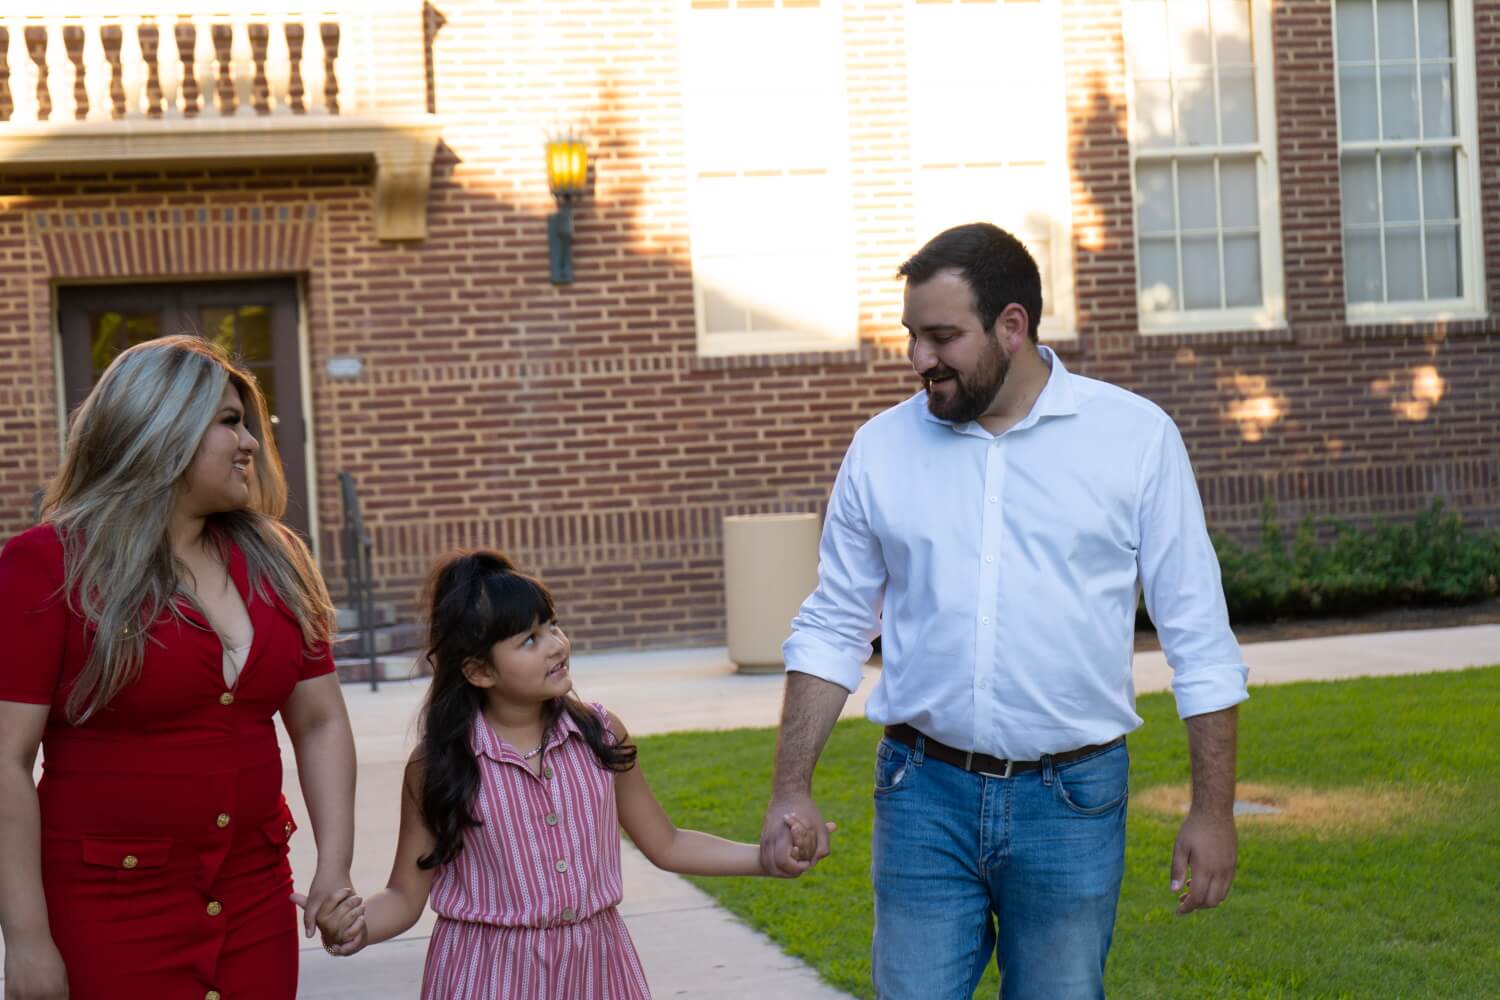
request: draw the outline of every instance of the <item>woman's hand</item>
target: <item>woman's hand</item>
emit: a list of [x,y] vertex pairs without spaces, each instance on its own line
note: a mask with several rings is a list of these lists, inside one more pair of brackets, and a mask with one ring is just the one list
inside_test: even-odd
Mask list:
[[347,889],[352,893],[351,878],[347,869],[340,871],[329,871],[320,866],[315,872],[312,882],[305,896],[294,892],[291,897],[294,903],[303,908],[303,919],[306,937],[312,938],[325,907],[330,909],[336,904],[335,899],[341,891]]
[[37,940],[8,940],[4,966],[5,982],[4,1000],[67,1000],[69,993],[64,963],[52,939],[48,936]]

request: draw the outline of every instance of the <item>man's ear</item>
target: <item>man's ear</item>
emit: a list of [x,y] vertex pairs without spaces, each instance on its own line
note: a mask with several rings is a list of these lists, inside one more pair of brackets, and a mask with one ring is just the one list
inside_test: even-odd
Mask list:
[[494,685],[495,681],[489,662],[475,658],[466,659],[462,669],[464,677],[469,684],[479,688],[489,688]]
[[1025,308],[1018,303],[1009,303],[997,317],[993,329],[994,334],[1003,344],[1007,352],[1012,354],[1022,349],[1029,340],[1029,317]]

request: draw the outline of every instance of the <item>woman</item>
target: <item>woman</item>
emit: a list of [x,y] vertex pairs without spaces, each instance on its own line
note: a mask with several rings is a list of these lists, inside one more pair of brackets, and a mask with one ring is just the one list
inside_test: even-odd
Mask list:
[[[0,554],[0,928],[6,939],[6,997],[84,1000],[292,1000],[296,993],[298,943],[287,842],[295,827],[281,790],[281,762],[272,717],[279,710],[295,748],[299,774],[319,850],[306,923],[309,931],[322,902],[350,882],[355,764],[352,735],[329,649],[333,608],[306,546],[277,519],[287,501],[280,465],[268,435],[264,401],[253,378],[199,338],[169,336],[121,352],[74,417],[61,468],[47,492],[41,525],[11,539]],[[45,776],[33,786],[31,766],[41,745]]]

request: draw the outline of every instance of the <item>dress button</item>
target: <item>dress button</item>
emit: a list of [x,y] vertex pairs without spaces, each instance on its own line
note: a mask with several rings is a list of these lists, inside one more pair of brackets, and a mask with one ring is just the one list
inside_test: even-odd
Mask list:
[[549,826],[556,826],[558,822],[558,816],[554,813],[550,813],[545,816],[544,822]]
[[284,824],[284,831],[285,835],[289,837],[293,833],[293,828],[292,823],[288,822]]
[[230,814],[224,813],[219,813],[215,821],[218,828],[224,828],[228,826],[231,820]]
[[572,922],[575,918],[575,911],[571,908],[565,908],[562,912],[561,917],[564,922]]
[[222,905],[219,901],[215,900],[209,902],[206,907],[206,911],[209,916],[215,917],[221,914],[223,909]]
[[559,873],[566,873],[568,869],[567,861],[559,859],[555,864],[555,870]]
[[221,995],[219,991],[211,990],[205,994],[204,1000],[221,1000]]
[[232,704],[234,700],[234,693],[225,690],[219,697],[219,701],[221,705],[228,706]]
[[139,862],[137,857],[132,854],[127,854],[122,861],[122,866],[126,869],[132,869],[136,868]]

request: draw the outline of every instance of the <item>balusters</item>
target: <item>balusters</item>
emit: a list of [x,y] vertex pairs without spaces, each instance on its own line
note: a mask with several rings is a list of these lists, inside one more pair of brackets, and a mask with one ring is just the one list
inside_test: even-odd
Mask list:
[[[0,15],[0,124],[231,116],[243,109],[258,116],[334,115],[365,106],[357,84],[345,94],[339,75],[340,48],[358,49],[367,41],[356,22],[352,36],[338,21],[308,14],[236,14],[211,17],[177,14],[115,13],[121,8],[103,5],[100,13]],[[361,67],[354,67],[352,81],[363,80]],[[69,0],[58,0],[65,11]]]
[[14,110],[14,103],[11,96],[9,55],[10,35],[9,30],[0,25],[0,122],[8,122]]

